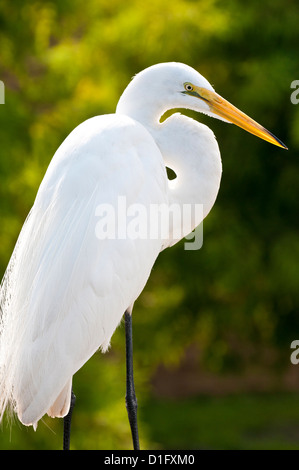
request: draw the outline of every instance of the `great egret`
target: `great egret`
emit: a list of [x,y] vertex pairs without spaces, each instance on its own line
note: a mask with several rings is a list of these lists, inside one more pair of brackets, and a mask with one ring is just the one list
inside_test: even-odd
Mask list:
[[[175,108],[191,109],[237,125],[275,145],[286,148],[276,137],[218,95],[208,81],[191,67],[178,63],[162,63],[148,68],[136,75],[120,97],[115,114],[94,117],[84,122],[74,129],[57,150],[42,181],[33,206],[23,226],[1,285],[0,408],[1,416],[9,403],[23,424],[36,426],[46,412],[52,417],[65,417],[65,448],[69,447],[70,419],[74,398],[72,394],[72,377],[98,349],[106,352],[112,335],[125,312],[127,355],[127,406],[135,450],[139,448],[132,364],[132,343],[131,316],[133,305],[145,286],[154,263],[161,250],[171,245],[194,229],[210,211],[215,201],[220,183],[222,168],[219,149],[213,133],[208,127],[177,113],[160,123],[160,118],[168,110]],[[104,204],[115,207],[119,196],[124,196],[128,205],[137,203],[147,210],[154,204],[203,204],[203,214],[193,216],[191,227],[175,221],[170,224],[167,237],[98,237],[96,231],[98,207]],[[174,185],[167,180],[166,165],[174,170],[177,176]],[[176,222],[180,224],[180,237],[175,236]]]

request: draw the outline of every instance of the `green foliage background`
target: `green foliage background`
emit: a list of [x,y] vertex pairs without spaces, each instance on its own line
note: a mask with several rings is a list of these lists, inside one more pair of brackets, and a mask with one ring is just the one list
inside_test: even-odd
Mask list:
[[[284,395],[299,388],[297,367],[290,364],[290,343],[299,336],[298,301],[298,198],[299,105],[291,104],[291,82],[299,78],[298,64],[299,10],[296,0],[252,0],[246,3],[236,0],[181,0],[148,2],[112,0],[13,1],[0,0],[0,79],[5,83],[5,105],[0,106],[0,179],[1,215],[0,274],[4,272],[20,229],[33,202],[38,187],[54,152],[70,131],[82,121],[94,115],[114,112],[119,97],[133,75],[146,67],[158,62],[177,61],[193,66],[211,82],[219,93],[270,130],[289,146],[288,152],[258,139],[238,128],[201,116],[190,114],[212,127],[221,148],[224,170],[221,188],[216,204],[204,224],[204,242],[201,251],[184,251],[183,242],[162,254],[154,267],[151,278],[134,311],[134,337],[136,386],[139,403],[141,441],[143,448],[246,448],[255,447],[286,448],[295,446],[299,408],[296,395]],[[124,329],[121,325],[113,337],[111,351],[104,356],[97,354],[75,375],[74,386],[77,396],[72,445],[78,449],[129,449],[131,445],[124,401]],[[36,432],[15,424],[10,428],[3,425],[1,448],[59,448],[61,443],[61,421],[45,418]],[[261,439],[263,426],[274,428],[283,421],[288,433],[281,431],[272,439]],[[233,378],[229,393],[238,393],[238,400],[231,399],[224,386],[228,377]],[[204,389],[206,376],[214,379],[213,386]],[[272,399],[265,408],[265,398],[270,392]]]

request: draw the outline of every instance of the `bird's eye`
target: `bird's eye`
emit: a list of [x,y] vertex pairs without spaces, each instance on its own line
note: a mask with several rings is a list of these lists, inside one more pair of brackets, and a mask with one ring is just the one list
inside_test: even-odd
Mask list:
[[185,90],[189,92],[192,91],[193,91],[193,86],[189,83],[185,83],[184,86]]

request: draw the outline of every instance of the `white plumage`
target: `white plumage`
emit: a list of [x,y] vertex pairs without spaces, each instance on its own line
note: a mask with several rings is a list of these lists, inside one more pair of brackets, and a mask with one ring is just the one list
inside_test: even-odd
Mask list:
[[[12,391],[17,413],[24,424],[34,424],[51,408],[50,415],[63,416],[69,408],[69,395],[72,376],[98,348],[107,349],[110,339],[124,312],[134,301],[142,291],[161,246],[159,240],[99,240],[95,234],[97,206],[102,203],[116,204],[118,195],[125,194],[128,203],[137,201],[147,206],[151,202],[166,202],[166,178],[160,154],[156,145],[143,127],[129,118],[121,116],[105,116],[94,118],[83,123],[68,137],[55,154],[37,194],[35,202],[21,233],[2,288],[5,300],[1,302],[6,326],[3,330],[1,341],[1,362],[8,366],[0,375],[6,387]],[[55,401],[64,388],[66,393],[56,406]]]
[[[119,102],[116,114],[94,117],[79,125],[65,140],[54,155],[38,191],[35,202],[23,227],[2,283],[0,299],[1,312],[0,375],[0,410],[1,416],[9,402],[25,425],[35,425],[46,412],[51,416],[65,416],[69,410],[72,376],[100,348],[104,351],[108,348],[110,340],[126,309],[131,308],[145,286],[153,265],[160,251],[176,242],[171,232],[168,239],[100,239],[96,236],[97,208],[100,204],[109,204],[116,207],[119,196],[125,196],[127,205],[139,203],[148,210],[151,204],[204,204],[203,216],[207,215],[216,199],[221,177],[221,163],[219,149],[213,134],[207,127],[179,114],[175,114],[162,123],[158,121],[168,108],[190,108],[224,120],[230,120],[229,111],[225,116],[216,106],[220,99],[206,79],[191,68],[182,64],[170,63],[150,67],[136,76],[126,89]],[[174,169],[178,175],[174,185],[169,186],[165,165]],[[192,230],[202,221],[194,218]],[[223,109],[229,104],[223,100]],[[239,114],[240,123],[245,118]],[[187,235],[183,226],[182,236]]]

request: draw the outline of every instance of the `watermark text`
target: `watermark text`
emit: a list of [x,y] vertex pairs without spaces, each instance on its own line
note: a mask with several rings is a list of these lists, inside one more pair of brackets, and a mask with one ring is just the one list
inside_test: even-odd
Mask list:
[[290,87],[293,89],[295,89],[291,94],[290,99],[292,104],[297,105],[299,102],[299,80],[293,80]]
[[5,89],[4,82],[0,80],[0,104],[5,104]]
[[100,204],[96,207],[95,214],[97,221],[95,229],[96,237],[100,240],[106,239],[155,240],[161,240],[163,246],[172,245],[185,237],[184,250],[197,250],[201,248],[203,243],[203,204],[155,204],[151,203],[146,205],[138,203],[132,204],[127,204],[127,200],[125,196],[119,196],[115,204]]

